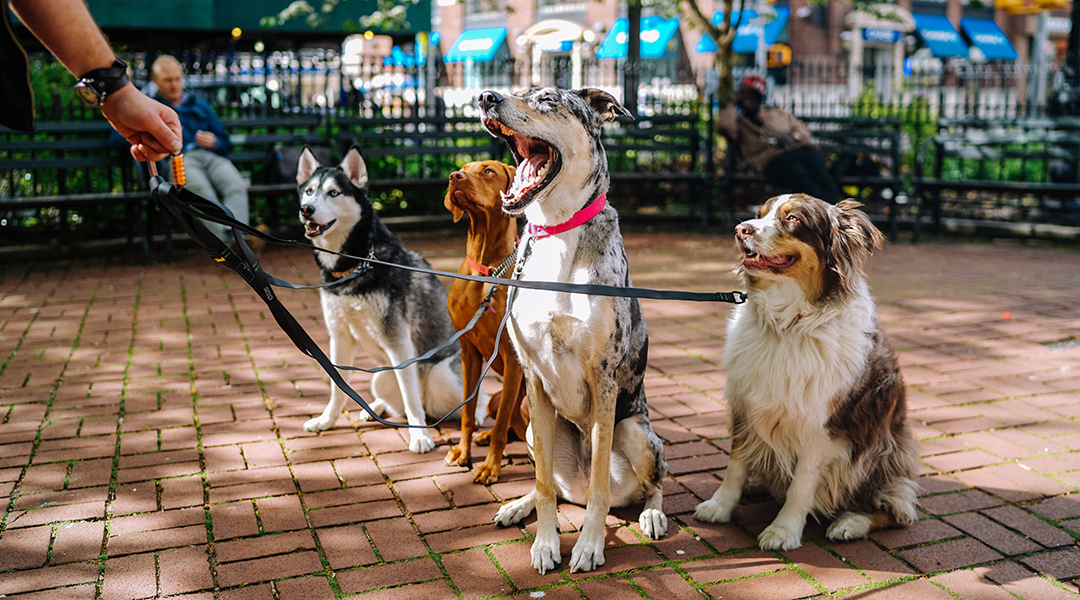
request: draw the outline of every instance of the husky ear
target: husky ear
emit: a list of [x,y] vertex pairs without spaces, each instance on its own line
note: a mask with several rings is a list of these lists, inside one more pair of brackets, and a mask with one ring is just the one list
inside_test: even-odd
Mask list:
[[319,162],[308,146],[305,145],[299,158],[297,173],[297,183],[302,184],[310,178],[316,169],[321,166]]
[[358,188],[366,188],[368,183],[368,174],[365,161],[362,156],[360,149],[356,146],[352,146],[345,156],[340,166],[345,173],[348,179]]
[[602,90],[594,88],[585,88],[573,91],[581,96],[592,109],[605,121],[613,121],[617,116],[632,117],[631,113],[624,107],[610,94]]

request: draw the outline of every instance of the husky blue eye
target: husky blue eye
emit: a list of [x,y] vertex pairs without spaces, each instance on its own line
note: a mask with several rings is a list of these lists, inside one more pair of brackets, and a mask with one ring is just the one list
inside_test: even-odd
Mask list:
[[310,189],[310,188],[305,191],[305,194],[310,196],[311,195],[313,194],[313,189]]
[[328,194],[332,197],[336,197],[340,194],[339,191],[335,190],[331,190]]

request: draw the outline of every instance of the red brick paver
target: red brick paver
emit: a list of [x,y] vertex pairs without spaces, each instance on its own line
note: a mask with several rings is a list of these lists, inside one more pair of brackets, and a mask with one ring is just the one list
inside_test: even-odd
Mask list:
[[[352,407],[333,430],[315,435],[301,425],[324,406],[329,381],[277,328],[262,305],[238,278],[201,255],[147,268],[104,261],[0,269],[0,495],[8,499],[0,526],[0,595],[29,599],[183,598],[189,600],[343,598],[621,598],[961,598],[971,600],[1076,598],[1080,577],[1080,349],[1044,344],[1080,337],[1080,262],[1073,251],[987,245],[899,245],[884,249],[868,266],[883,325],[899,352],[908,389],[910,423],[921,443],[921,519],[906,529],[875,532],[868,541],[829,543],[822,524],[808,523],[802,548],[784,553],[761,552],[754,539],[780,508],[768,498],[747,497],[730,525],[699,524],[691,513],[723,480],[730,446],[721,359],[728,305],[642,302],[652,337],[646,386],[655,430],[665,442],[670,471],[664,486],[670,533],[654,543],[641,536],[635,509],[617,510],[608,518],[607,563],[594,572],[571,575],[566,566],[584,509],[560,504],[564,564],[543,577],[532,568],[529,550],[536,518],[502,530],[489,522],[500,502],[530,490],[533,472],[523,442],[509,445],[500,483],[474,485],[467,470],[443,465],[447,442],[458,437],[454,423],[432,433],[439,445],[430,455],[412,455],[401,432],[362,422]],[[727,237],[628,234],[626,241],[634,282],[644,288],[735,290],[733,251]],[[271,251],[262,258],[267,271],[303,284],[317,279],[309,252]],[[320,344],[327,345],[316,292],[281,291],[284,302]],[[438,268],[457,270],[461,239],[409,242]],[[355,388],[366,394],[370,377],[356,375]]]

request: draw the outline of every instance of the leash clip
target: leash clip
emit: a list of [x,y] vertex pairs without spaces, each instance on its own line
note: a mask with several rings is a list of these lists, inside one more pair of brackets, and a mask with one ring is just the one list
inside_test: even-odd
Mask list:
[[748,299],[747,292],[737,291],[732,292],[733,299],[733,303],[737,305],[746,303]]

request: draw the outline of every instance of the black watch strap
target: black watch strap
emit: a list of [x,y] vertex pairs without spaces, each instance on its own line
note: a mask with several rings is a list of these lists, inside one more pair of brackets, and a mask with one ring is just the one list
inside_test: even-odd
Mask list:
[[127,74],[127,64],[121,60],[117,59],[110,67],[101,68],[92,70],[84,74],[80,79],[81,82],[93,87],[98,93],[100,97],[104,98],[126,85],[129,81]]

